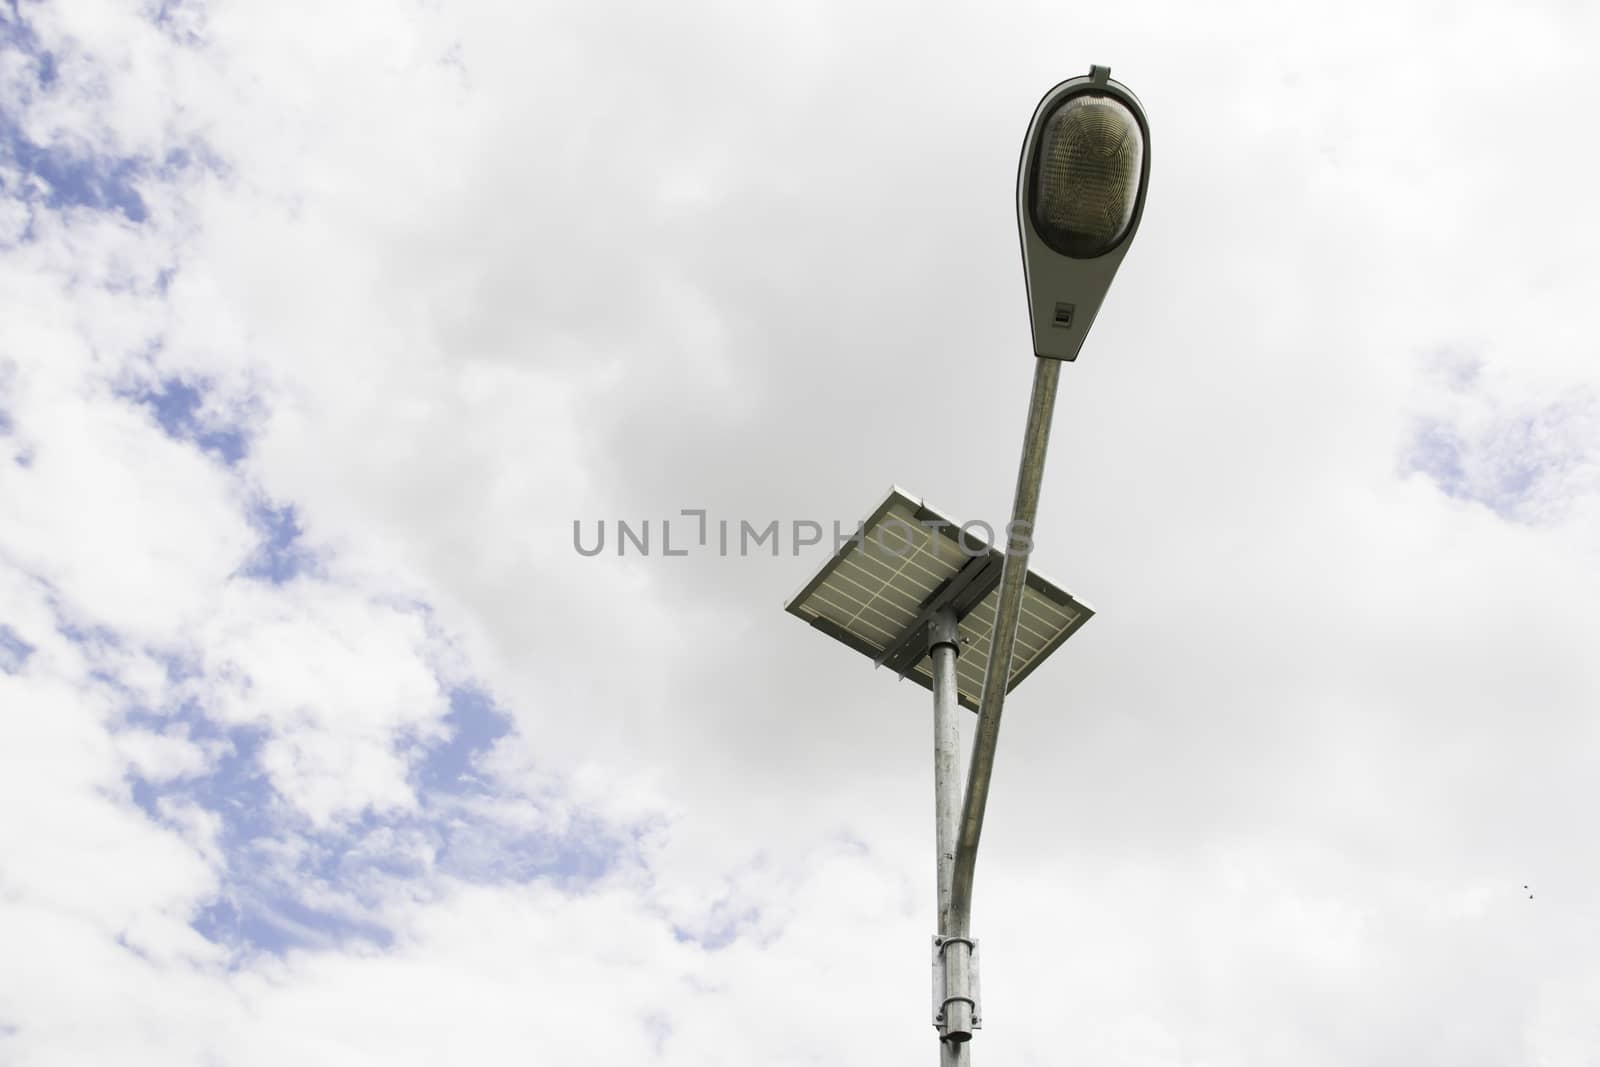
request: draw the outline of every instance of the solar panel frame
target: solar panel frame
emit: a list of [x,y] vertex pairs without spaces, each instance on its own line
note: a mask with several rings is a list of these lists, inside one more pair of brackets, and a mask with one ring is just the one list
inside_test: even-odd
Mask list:
[[[970,532],[963,540],[960,527],[899,487],[894,487],[857,530],[784,607],[787,612],[931,691],[933,683],[924,630],[933,610],[947,604],[957,611],[964,643],[957,664],[958,702],[973,711],[978,708],[992,632],[1003,552]],[[1022,618],[1007,687],[1009,693],[1094,615],[1093,608],[1031,569],[1025,581]],[[881,535],[896,521],[927,544],[918,546],[901,538],[898,552]]]

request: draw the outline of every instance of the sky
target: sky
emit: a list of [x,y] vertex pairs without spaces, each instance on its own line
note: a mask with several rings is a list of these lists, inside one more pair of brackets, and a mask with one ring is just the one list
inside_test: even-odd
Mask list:
[[[935,893],[929,697],[781,611],[833,547],[794,544],[794,522],[854,525],[897,483],[955,519],[1007,520],[1032,364],[1013,198],[1021,137],[1043,92],[1099,63],[1141,97],[1151,126],[1149,194],[1139,232],[1077,362],[1064,368],[1033,560],[1098,613],[1008,700],[975,887],[973,930],[983,946],[980,1067],[1486,1064],[1570,1067],[1600,1063],[1599,803],[1600,369],[1588,313],[1597,284],[1595,9],[1579,3],[818,4],[2,0],[0,26],[0,1063],[8,1066],[337,1064],[915,1065],[937,1059],[927,988]],[[725,554],[694,536],[706,522],[780,526],[776,542]],[[619,552],[618,521],[654,539]]]

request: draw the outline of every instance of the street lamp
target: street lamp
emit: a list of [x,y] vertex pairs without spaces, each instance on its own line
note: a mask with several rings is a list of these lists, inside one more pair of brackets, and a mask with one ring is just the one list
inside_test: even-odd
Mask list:
[[[972,1030],[979,1025],[974,938],[970,931],[973,878],[1005,697],[1017,682],[1087,619],[1089,611],[1069,596],[1058,604],[1056,636],[1041,644],[1028,620],[1031,596],[1048,585],[1027,569],[1061,364],[1075,360],[1141,220],[1150,167],[1149,131],[1142,107],[1130,91],[1110,78],[1109,68],[1093,66],[1088,75],[1061,82],[1042,97],[1028,128],[1018,168],[1017,210],[1036,362],[1013,509],[1003,554],[991,550],[960,565],[937,548],[895,567],[853,575],[848,542],[789,606],[789,611],[934,690],[940,933],[934,939],[934,1020],[941,1033],[941,1065],[966,1067]],[[972,708],[975,694],[978,721],[960,816],[954,816],[960,788],[954,768],[958,737],[953,708],[958,702]],[[982,685],[971,688],[972,658],[958,667],[958,657],[982,636]],[[893,492],[868,525],[882,524],[898,504]],[[949,522],[912,508],[909,521]],[[981,634],[966,632],[982,606]]]
[[[1094,66],[1087,77],[1069,79],[1047,92],[1034,112],[1020,157],[1017,195],[1018,217],[1037,360],[999,591],[991,664],[1009,662],[1014,647],[1061,364],[1075,358],[1141,219],[1150,165],[1148,127],[1140,103],[1129,90],[1109,78],[1109,68]],[[1006,691],[990,670],[984,684],[958,834],[950,916],[952,936],[969,938],[974,870]]]

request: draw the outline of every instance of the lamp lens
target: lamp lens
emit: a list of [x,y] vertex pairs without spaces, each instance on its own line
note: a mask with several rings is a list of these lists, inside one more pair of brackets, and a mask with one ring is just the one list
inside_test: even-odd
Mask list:
[[1144,144],[1139,122],[1126,106],[1114,98],[1099,94],[1085,94],[1071,97],[1051,114],[1040,133],[1030,206],[1036,231],[1052,249],[1071,258],[1096,258],[1114,249],[1124,238],[1135,212],[1142,174]]

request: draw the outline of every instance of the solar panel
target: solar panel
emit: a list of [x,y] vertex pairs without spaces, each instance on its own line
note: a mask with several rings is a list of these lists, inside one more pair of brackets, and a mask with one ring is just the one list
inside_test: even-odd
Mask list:
[[[963,642],[957,662],[957,697],[964,707],[977,711],[991,647],[1003,553],[896,487],[786,607],[787,611],[858,651],[931,689],[932,677],[927,651],[927,628],[935,612],[947,607],[956,613]],[[1052,582],[1030,570],[1024,588],[1021,619],[1007,687],[1009,692],[1093,615],[1092,609]]]

